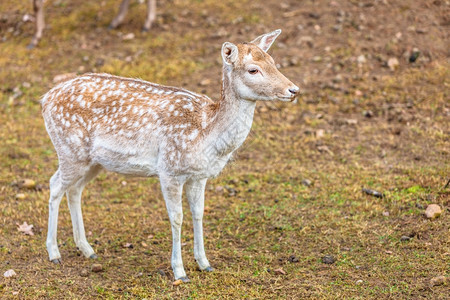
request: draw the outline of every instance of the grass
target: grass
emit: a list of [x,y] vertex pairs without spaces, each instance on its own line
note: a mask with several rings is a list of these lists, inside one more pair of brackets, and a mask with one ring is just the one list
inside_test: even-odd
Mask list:
[[[413,14],[432,16],[439,25],[439,9],[429,5],[375,4],[373,15],[354,1],[341,3],[341,9],[357,16],[365,14],[373,39],[361,41],[357,29],[345,25],[337,37],[332,29],[339,9],[307,0],[301,8],[295,1],[255,3],[248,1],[158,1],[158,20],[148,35],[138,32],[144,20],[140,5],[133,3],[128,20],[120,29],[110,32],[105,29],[115,11],[116,1],[90,2],[86,5],[75,5],[75,1],[48,1],[47,7],[49,28],[38,48],[30,52],[25,49],[33,31],[30,23],[21,24],[21,16],[32,9],[20,1],[1,2],[0,37],[7,37],[0,45],[0,176],[0,272],[13,268],[18,275],[12,279],[0,278],[0,298],[36,299],[41,298],[209,299],[388,298],[413,299],[418,298],[443,299],[447,297],[448,284],[430,287],[430,278],[442,275],[448,279],[450,245],[448,237],[449,187],[444,188],[450,174],[448,117],[450,109],[448,105],[449,68],[444,36],[430,27],[428,33],[419,35],[407,30],[406,20]],[[182,235],[184,264],[192,283],[172,287],[173,276],[170,265],[171,232],[157,178],[131,178],[104,173],[87,186],[83,194],[83,212],[88,239],[98,254],[104,271],[97,273],[89,272],[93,262],[82,258],[74,246],[69,211],[64,203],[60,209],[58,239],[64,264],[49,264],[45,247],[47,220],[48,180],[57,168],[57,157],[43,124],[38,100],[52,85],[53,76],[64,73],[105,72],[179,86],[219,99],[220,65],[219,49],[222,42],[248,40],[275,27],[285,31],[271,52],[278,63],[285,57],[299,57],[300,64],[281,68],[285,75],[306,89],[298,104],[258,104],[252,131],[248,139],[222,174],[207,184],[204,228],[207,256],[217,271],[209,274],[199,272],[193,257],[192,220],[186,202]],[[428,61],[426,51],[416,64],[404,63],[400,45],[394,44],[387,50],[383,47],[398,31],[403,31],[404,47],[420,47],[433,53],[433,59]],[[422,214],[429,203],[439,204],[444,211],[440,218],[429,221]],[[35,179],[41,190],[21,190],[12,183],[25,178]],[[391,72],[378,60],[396,54],[401,62],[398,70]],[[34,237],[19,234],[16,223],[34,224]],[[314,47],[296,44],[299,35],[313,36]],[[362,193],[362,186],[384,193],[385,198],[375,198]],[[327,85],[338,72],[347,78],[337,88]],[[301,9],[296,18],[281,18],[276,14]],[[321,262],[324,255],[334,255],[336,262],[330,265]],[[368,62],[361,67],[354,61],[363,52]],[[318,53],[325,58],[320,64],[307,59]],[[120,37],[129,32],[137,34],[134,39],[125,42]],[[391,16],[383,28],[377,17]],[[320,12],[320,20],[308,17],[310,11]],[[226,30],[225,37],[214,36],[220,28]],[[199,85],[204,78],[211,79],[211,85]],[[339,71],[333,71],[326,64],[339,65]],[[15,199],[18,192],[27,195],[24,200]],[[314,28],[315,22],[321,24],[321,35]],[[400,241],[403,235],[412,236],[409,241]],[[309,187],[301,182],[305,179],[312,181]],[[281,267],[287,275],[276,274]],[[332,48],[329,52],[323,50],[327,44]],[[416,12],[406,7],[421,7]],[[372,117],[363,116],[370,109]],[[80,276],[87,269],[88,277]],[[134,248],[123,247],[130,242]]]

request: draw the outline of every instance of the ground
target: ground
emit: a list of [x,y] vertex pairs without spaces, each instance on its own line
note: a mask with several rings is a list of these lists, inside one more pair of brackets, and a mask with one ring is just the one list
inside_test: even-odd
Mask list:
[[[249,299],[352,298],[447,299],[450,258],[449,224],[450,162],[449,46],[450,4],[447,0],[424,1],[314,1],[310,0],[218,1],[158,0],[157,20],[149,33],[139,32],[145,18],[144,5],[133,1],[128,18],[118,30],[107,31],[107,27],[117,10],[120,1],[48,0],[46,6],[48,27],[39,46],[32,51],[25,49],[33,33],[33,23],[23,21],[24,15],[33,13],[30,1],[1,1],[0,6],[0,216],[0,297],[25,299],[52,298]],[[45,244],[47,222],[48,180],[57,168],[57,157],[46,131],[40,111],[39,98],[54,85],[53,78],[64,73],[104,72],[184,87],[219,100],[221,71],[220,47],[224,41],[243,42],[278,28],[284,30],[270,51],[283,73],[302,88],[303,93],[296,104],[276,103],[258,104],[252,132],[233,160],[219,177],[209,181],[206,194],[205,231],[207,257],[216,270],[212,273],[199,272],[193,257],[193,237],[190,213],[186,204],[183,228],[183,256],[190,283],[174,286],[170,264],[171,232],[157,178],[131,178],[104,173],[88,185],[83,195],[83,211],[88,238],[99,256],[96,262],[80,256],[74,245],[69,213],[64,200],[60,210],[58,234],[63,265],[53,265],[48,260]],[[437,203],[442,209],[442,215],[433,221],[423,216],[427,205]],[[17,229],[24,222],[33,225],[34,236],[26,235]],[[38,184],[33,190],[19,186],[22,179],[32,179]],[[385,197],[379,198],[362,192],[363,188],[379,191]],[[442,275],[448,282],[433,286],[430,280]],[[18,275],[5,279],[3,273],[12,268]],[[102,272],[90,272],[94,262],[102,265]],[[327,265],[322,258],[328,254],[336,261]]]

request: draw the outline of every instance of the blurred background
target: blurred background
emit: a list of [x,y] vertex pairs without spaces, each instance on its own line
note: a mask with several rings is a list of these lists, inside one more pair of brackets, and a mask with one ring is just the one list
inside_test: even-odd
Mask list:
[[[146,2],[132,0],[125,21],[116,29],[108,30],[108,26],[118,11],[120,1],[46,0],[45,5],[46,30],[38,46],[31,50],[26,49],[35,31],[32,1],[0,1],[0,219],[0,272],[13,268],[18,275],[0,282],[0,295],[33,299],[40,297],[132,297],[251,298],[424,297],[437,299],[446,297],[449,255],[448,231],[450,160],[449,45],[450,1],[393,1],[269,0],[263,1],[157,0],[156,19],[149,32],[140,32],[146,17]],[[192,254],[192,229],[189,212],[185,214],[183,229],[185,267],[193,283],[172,289],[170,263],[170,227],[157,180],[125,177],[113,174],[103,174],[86,188],[83,197],[86,230],[104,268],[102,273],[89,273],[91,262],[79,257],[73,243],[69,213],[65,205],[61,205],[59,229],[63,267],[48,264],[44,243],[47,223],[48,179],[57,168],[57,158],[41,118],[39,98],[59,81],[85,72],[103,72],[182,87],[220,100],[221,64],[220,49],[223,42],[247,42],[262,34],[279,28],[283,31],[269,52],[282,72],[303,90],[297,104],[258,103],[251,135],[224,172],[208,184],[205,219],[206,252],[217,272],[210,274],[197,273]],[[437,204],[441,210],[441,217],[427,218],[424,214],[429,204]],[[33,224],[33,236],[18,232],[17,224]],[[363,192],[363,188],[383,194],[382,198]]]

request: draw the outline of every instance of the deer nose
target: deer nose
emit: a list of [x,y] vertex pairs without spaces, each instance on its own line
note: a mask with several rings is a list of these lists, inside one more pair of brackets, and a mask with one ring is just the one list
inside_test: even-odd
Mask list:
[[289,92],[294,96],[299,93],[299,87],[295,86],[291,88],[290,87]]

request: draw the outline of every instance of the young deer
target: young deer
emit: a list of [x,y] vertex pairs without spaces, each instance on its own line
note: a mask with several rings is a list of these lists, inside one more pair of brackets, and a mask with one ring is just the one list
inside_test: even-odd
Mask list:
[[50,260],[59,264],[61,257],[57,244],[57,228],[58,208],[63,195],[67,195],[72,220],[75,244],[84,255],[95,259],[96,255],[86,239],[80,203],[83,187],[103,169],[123,174],[139,176],[158,176],[171,223],[173,242],[171,263],[175,278],[188,282],[181,257],[182,191],[184,187],[193,217],[194,237],[194,256],[201,270],[213,271],[204,252],[202,221],[204,206],[204,192],[207,179],[219,174],[231,157],[234,151],[241,146],[249,133],[257,100],[270,101],[276,100],[292,101],[300,89],[278,71],[271,56],[266,53],[282,30],[277,30],[257,38],[251,42],[236,45],[228,42],[224,43],[221,51],[223,62],[222,98],[214,103],[209,97],[178,88],[164,86],[140,80],[125,78],[104,74],[86,74],[58,85],[43,96],[42,105],[46,127],[59,158],[59,168],[50,180],[49,224],[46,244]]
[[[27,48],[30,49],[34,48],[39,42],[42,37],[43,31],[45,27],[44,10],[44,4],[45,0],[33,0],[33,6],[36,17],[36,32]],[[147,0],[147,17],[143,27],[143,31],[149,31],[153,22],[156,17],[156,0]],[[120,6],[118,15],[115,17],[109,26],[110,29],[114,29],[122,23],[127,13],[130,1],[131,0],[123,0]]]

